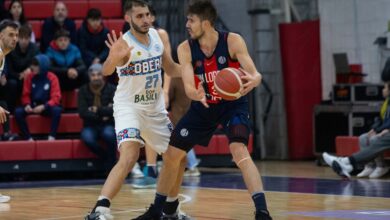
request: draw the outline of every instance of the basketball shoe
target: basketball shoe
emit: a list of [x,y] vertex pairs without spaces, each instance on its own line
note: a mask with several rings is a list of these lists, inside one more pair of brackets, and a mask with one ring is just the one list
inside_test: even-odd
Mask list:
[[111,220],[115,218],[110,214],[110,209],[106,207],[105,207],[100,206],[96,208],[95,211],[87,215],[84,219],[85,220]]
[[156,210],[156,209],[152,203],[145,213],[141,215],[136,218],[131,219],[133,220],[161,220],[161,218],[162,214]]
[[256,211],[255,214],[255,220],[272,220],[272,218],[269,214],[269,212],[264,210],[265,211]]
[[344,177],[349,179],[350,177],[350,173],[353,169],[352,165],[350,163],[348,158],[346,157],[338,157],[332,156],[325,152],[322,155],[322,156],[324,160],[328,165],[332,167],[332,168],[339,176]]

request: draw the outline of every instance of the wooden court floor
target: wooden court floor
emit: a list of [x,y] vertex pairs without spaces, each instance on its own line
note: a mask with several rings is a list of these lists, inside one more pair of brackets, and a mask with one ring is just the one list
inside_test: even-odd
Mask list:
[[[340,180],[328,167],[318,167],[312,162],[291,162],[268,161],[257,163],[262,173],[270,212],[275,220],[322,219],[344,219],[379,220],[390,219],[390,178],[386,177],[380,180],[356,179],[350,181]],[[39,220],[82,219],[94,204],[100,191],[102,180],[96,182],[86,183],[79,180],[65,180],[63,181],[28,182],[16,185],[0,183],[0,193],[13,196],[11,202],[0,204],[0,220]],[[253,220],[253,206],[240,175],[237,169],[202,169],[203,173],[200,178],[186,178],[180,199],[183,201],[182,210],[197,220],[215,219],[220,220]],[[125,184],[121,191],[112,203],[112,211],[115,219],[120,220],[124,219],[128,220],[141,214],[153,199],[154,190],[133,190],[129,184]]]

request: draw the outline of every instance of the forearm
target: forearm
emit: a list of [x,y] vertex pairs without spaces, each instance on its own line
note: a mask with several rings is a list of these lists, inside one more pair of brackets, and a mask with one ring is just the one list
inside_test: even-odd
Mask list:
[[185,92],[188,98],[192,100],[199,101],[199,99],[197,95],[197,91],[195,87],[193,86],[185,86]]
[[107,76],[112,75],[113,71],[114,72],[117,65],[117,61],[112,59],[110,56],[109,56],[103,64],[102,72],[104,76]]

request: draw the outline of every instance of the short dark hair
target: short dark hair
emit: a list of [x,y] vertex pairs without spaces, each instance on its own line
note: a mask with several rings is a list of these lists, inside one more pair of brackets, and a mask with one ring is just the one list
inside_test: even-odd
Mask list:
[[148,7],[151,15],[156,16],[157,15],[156,11],[153,6],[149,4]]
[[30,38],[32,33],[32,30],[28,24],[24,24],[26,25],[21,25],[19,29],[19,37],[26,38]]
[[1,32],[8,27],[10,27],[14,29],[18,29],[19,27],[19,25],[15,22],[8,19],[6,19],[0,22],[0,32]]
[[90,19],[95,20],[101,19],[101,11],[98,9],[94,8],[90,8],[87,13],[87,15],[86,19]]
[[59,30],[55,32],[54,36],[54,40],[55,40],[61,37],[65,37],[70,38],[70,34],[69,31],[68,31],[64,29],[59,29]]
[[134,7],[137,6],[146,7],[150,8],[150,6],[148,2],[143,0],[128,0],[130,1],[126,1],[123,8],[124,12],[124,14],[125,14]]
[[215,7],[210,0],[195,0],[191,2],[188,7],[187,14],[193,14],[199,16],[199,17],[203,22],[203,20],[207,20],[212,24],[210,25],[214,25],[217,18],[217,12]]

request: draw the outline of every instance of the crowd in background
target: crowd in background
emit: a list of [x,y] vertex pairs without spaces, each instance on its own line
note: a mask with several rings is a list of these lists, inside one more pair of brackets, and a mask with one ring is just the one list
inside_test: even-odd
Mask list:
[[[57,1],[53,9],[53,16],[45,19],[42,26],[41,39],[37,39],[31,25],[24,14],[22,0],[12,0],[6,9],[5,2],[0,0],[0,22],[5,19],[15,21],[19,26],[19,39],[16,47],[6,58],[4,73],[0,79],[0,104],[13,115],[20,131],[19,135],[11,132],[9,120],[3,124],[3,132],[0,139],[2,141],[45,139],[54,141],[57,137],[57,132],[62,113],[68,110],[62,106],[62,94],[69,91],[78,90],[78,112],[83,122],[83,128],[80,134],[80,138],[91,151],[104,161],[104,166],[108,172],[116,161],[116,138],[114,129],[113,110],[113,98],[117,81],[117,77],[104,78],[102,74],[102,65],[108,55],[109,50],[105,43],[109,30],[104,25],[101,10],[90,7],[80,27],[76,28],[75,21],[68,17],[68,10],[65,2]],[[33,137],[30,132],[26,117],[31,114],[37,114],[51,118],[51,123],[49,135],[45,137]],[[199,176],[200,174],[196,167],[199,162],[192,150],[188,176]],[[143,177],[147,172],[141,172],[138,165],[133,170],[133,176]],[[122,29],[126,31],[130,28],[125,24]],[[102,148],[102,143],[107,146]]]

